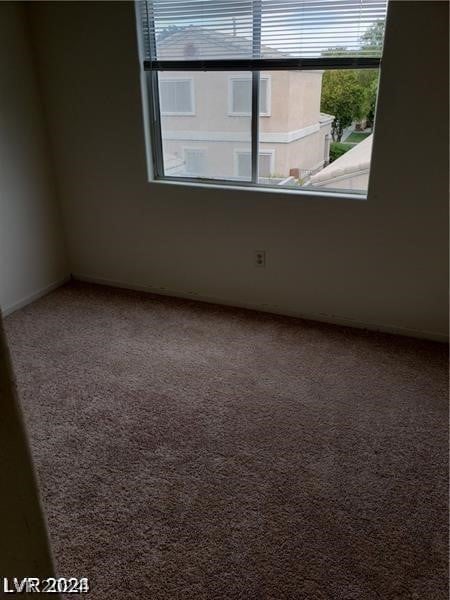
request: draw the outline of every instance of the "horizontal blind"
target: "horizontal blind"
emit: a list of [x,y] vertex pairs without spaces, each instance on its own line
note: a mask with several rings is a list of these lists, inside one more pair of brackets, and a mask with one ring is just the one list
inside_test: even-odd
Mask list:
[[156,48],[156,57],[147,57],[159,60],[203,60],[237,58],[249,59],[252,55],[253,23],[253,0],[227,0],[223,1],[215,0],[204,1],[190,0],[155,0],[146,4],[150,4],[153,12],[153,23],[149,23],[149,34],[154,36]]
[[148,10],[150,3],[145,1],[138,1],[138,14],[139,20],[141,24],[141,31],[142,35],[143,47],[144,59],[149,60],[154,53],[154,51],[152,52],[150,45],[150,40],[152,37],[149,27],[150,20],[149,19]]
[[[376,28],[376,22],[384,22],[387,8],[387,0],[262,0],[261,30],[262,42],[262,57],[276,57],[280,51],[287,55],[299,58],[317,57],[326,55],[359,57],[366,56],[381,56],[382,45],[371,44],[367,38],[371,29]],[[278,49],[274,53],[273,48]]]
[[261,59],[311,59],[328,56],[350,58],[381,56],[383,27],[387,9],[387,0],[173,0],[149,0],[141,2],[142,28],[144,39],[145,59],[152,62],[171,61],[248,60],[255,56],[255,40],[258,46],[256,54]]

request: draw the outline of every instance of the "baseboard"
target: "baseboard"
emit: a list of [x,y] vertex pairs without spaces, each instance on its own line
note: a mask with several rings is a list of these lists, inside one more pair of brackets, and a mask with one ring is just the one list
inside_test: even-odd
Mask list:
[[42,297],[66,283],[71,279],[71,275],[68,275],[63,278],[52,283],[45,287],[40,289],[12,304],[1,309],[1,314],[5,317],[29,304]]
[[81,274],[72,274],[72,279],[84,282],[132,290],[185,299],[259,311],[308,320],[315,321],[367,330],[441,342],[448,342],[449,338],[448,334],[402,327],[391,325],[362,322],[341,316],[318,313],[304,313],[282,309],[276,305],[235,302],[216,297],[203,296],[190,292],[183,292],[172,290],[162,287],[142,286],[119,281],[93,277]]

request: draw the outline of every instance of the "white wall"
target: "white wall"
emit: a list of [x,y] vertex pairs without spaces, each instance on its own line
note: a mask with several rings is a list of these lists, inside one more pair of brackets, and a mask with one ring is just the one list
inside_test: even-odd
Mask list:
[[20,3],[2,3],[0,5],[0,236],[0,307],[7,313],[42,293],[68,276],[64,245],[62,239],[60,210],[57,205],[48,156],[41,101],[33,67],[32,52],[29,42],[26,13]]
[[[47,107],[60,179],[72,270],[77,276],[184,295],[218,299],[223,302],[341,322],[351,322],[441,339],[447,334],[447,109],[447,2],[392,2],[381,84],[381,99],[373,152],[374,167],[368,202],[233,190],[206,189],[147,183],[147,177],[133,3],[36,3],[31,7],[35,34],[40,50],[40,67],[45,83]],[[267,269],[253,267],[254,249],[267,250]]]

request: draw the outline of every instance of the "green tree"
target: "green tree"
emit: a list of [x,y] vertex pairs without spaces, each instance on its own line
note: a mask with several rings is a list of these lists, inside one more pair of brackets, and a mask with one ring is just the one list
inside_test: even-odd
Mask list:
[[[379,71],[376,69],[357,70],[359,83],[364,91],[364,99],[363,112],[368,121],[369,125],[373,124],[374,118],[379,76]],[[385,29],[385,20],[379,20],[370,27],[361,37],[361,49],[365,55],[369,55],[381,56]]]
[[344,129],[350,126],[355,119],[361,119],[364,115],[364,91],[359,82],[355,71],[351,70],[327,70],[323,76],[321,106],[321,111],[334,115],[334,120],[332,126],[332,135],[333,141],[341,141]]
[[363,93],[363,98],[361,108],[361,118],[366,118],[370,127],[373,124],[378,85],[379,73],[378,69],[361,69],[354,71],[357,77],[358,81]]
[[361,49],[366,50],[365,55],[371,55],[369,54],[379,55],[381,51],[383,43],[385,27],[385,20],[379,20],[366,31],[361,37]]
[[370,83],[366,91],[366,96],[367,110],[366,115],[369,126],[372,127],[374,122],[376,105],[377,96],[378,88],[378,72],[374,79]]
[[[357,70],[347,70],[325,71],[323,78],[321,110],[335,116],[332,128],[333,141],[340,141],[344,129],[349,126],[355,120],[367,119],[369,125],[373,125],[379,74],[378,69],[361,69]],[[361,54],[368,56],[372,55],[377,56],[381,54],[385,24],[383,19],[373,24],[361,37]],[[354,52],[342,47],[328,48],[321,55],[325,56],[345,56],[354,55]]]

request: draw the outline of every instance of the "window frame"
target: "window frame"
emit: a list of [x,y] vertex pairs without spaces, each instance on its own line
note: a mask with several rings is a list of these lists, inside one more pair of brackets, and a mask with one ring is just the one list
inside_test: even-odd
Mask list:
[[[252,80],[251,73],[243,75],[243,74],[230,75],[228,81],[228,116],[233,117],[252,117],[251,107],[249,112],[238,112],[233,111],[233,85],[235,81],[242,80],[249,81],[251,88],[252,84]],[[260,77],[260,81],[263,80],[267,81],[266,88],[266,100],[267,112],[260,112],[258,117],[271,117],[271,75],[265,74]]]
[[[302,187],[296,188],[260,183],[258,171],[259,135],[259,79],[262,71],[291,71],[361,69],[378,69],[381,77],[382,53],[378,56],[322,56],[315,58],[306,57],[260,58],[261,44],[261,2],[256,0],[253,15],[253,59],[161,60],[157,58],[143,58],[143,66],[148,107],[149,140],[150,144],[152,181],[160,183],[184,185],[188,184],[201,187],[259,190],[269,192],[277,192],[314,197],[332,196],[337,198],[363,200],[367,200],[367,191],[361,192],[347,189],[325,190]],[[252,168],[251,181],[237,181],[225,178],[195,177],[179,177],[164,174],[163,150],[158,75],[159,71],[232,71],[247,72],[251,75],[252,85],[251,138],[251,158]],[[155,22],[150,0],[136,0],[136,11],[138,22],[142,20],[142,11],[137,4],[145,4],[144,13],[148,22],[147,32],[149,36],[147,43],[151,57],[156,57],[156,39],[154,38]],[[145,44],[140,36],[141,51]],[[386,21],[390,12],[388,3],[386,15]]]
[[158,84],[159,86],[159,92],[160,94],[161,83],[182,82],[188,82],[189,84],[190,103],[192,107],[192,111],[163,111],[161,107],[161,117],[168,116],[196,116],[195,88],[194,83],[193,77],[185,76],[172,76],[170,77],[159,78]]

